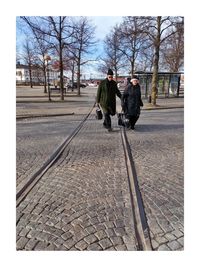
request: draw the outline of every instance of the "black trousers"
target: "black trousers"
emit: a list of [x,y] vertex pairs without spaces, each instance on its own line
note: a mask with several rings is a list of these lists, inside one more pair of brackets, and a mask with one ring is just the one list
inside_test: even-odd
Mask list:
[[135,116],[129,116],[129,121],[131,129],[134,129],[134,127],[136,123],[139,118],[139,115]]
[[111,128],[111,120],[110,113],[109,112],[105,112],[104,115],[104,122],[103,123],[104,127],[108,129]]

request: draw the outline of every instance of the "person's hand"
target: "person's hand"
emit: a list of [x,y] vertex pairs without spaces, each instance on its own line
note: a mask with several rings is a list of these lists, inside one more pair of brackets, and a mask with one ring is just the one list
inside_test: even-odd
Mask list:
[[96,103],[96,107],[99,107],[99,103]]

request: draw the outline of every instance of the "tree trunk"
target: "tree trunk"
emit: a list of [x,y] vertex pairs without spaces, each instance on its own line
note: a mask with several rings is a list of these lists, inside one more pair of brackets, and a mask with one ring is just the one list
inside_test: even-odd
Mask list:
[[62,43],[62,26],[61,17],[59,17],[60,21],[59,26],[60,24],[59,34],[60,32],[59,41],[59,52],[60,68],[60,86],[61,96],[61,100],[64,100],[64,93],[63,78],[63,65],[62,50],[63,52]]
[[43,70],[44,74],[44,93],[47,93],[47,85],[46,87],[47,83],[46,74],[46,69],[44,66]]
[[153,105],[156,105],[157,86],[158,80],[158,72],[159,58],[160,42],[160,38],[161,20],[161,16],[157,17],[157,35],[154,43],[155,49],[154,59],[153,66],[152,86],[151,93],[151,101]]
[[74,63],[73,61],[72,70],[72,79],[71,77],[72,83],[72,92],[73,90],[74,80],[74,76],[75,68]]
[[134,60],[131,60],[131,79],[133,77],[134,73]]
[[31,66],[29,64],[29,73],[30,83],[30,87],[33,88],[32,75]]
[[158,70],[159,54],[159,48],[157,48],[155,54],[154,62],[153,67],[152,85],[151,96],[151,100],[153,105],[156,105],[156,99],[157,91],[158,75]]
[[115,73],[115,80],[117,83],[118,80],[118,76],[116,67],[114,71]]
[[77,95],[80,96],[80,62],[78,62],[77,71],[77,91],[78,89]]

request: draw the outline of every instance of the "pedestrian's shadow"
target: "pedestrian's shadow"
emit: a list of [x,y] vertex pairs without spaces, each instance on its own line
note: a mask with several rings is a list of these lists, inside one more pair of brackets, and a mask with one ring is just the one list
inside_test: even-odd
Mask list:
[[139,124],[135,126],[135,131],[138,132],[149,132],[166,131],[171,130],[184,129],[184,125],[182,124],[167,124],[169,125],[163,124]]

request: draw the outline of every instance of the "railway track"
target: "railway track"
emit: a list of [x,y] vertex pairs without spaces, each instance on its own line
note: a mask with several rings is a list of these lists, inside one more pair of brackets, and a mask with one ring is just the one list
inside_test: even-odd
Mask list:
[[122,127],[121,130],[121,135],[124,152],[126,165],[128,179],[130,194],[132,208],[134,224],[135,226],[135,233],[137,240],[138,250],[152,250],[152,248],[150,236],[146,217],[143,204],[142,198],[139,187],[137,177],[137,175],[132,155],[130,146],[127,137],[126,132],[124,127]]
[[[152,248],[150,236],[146,217],[143,204],[142,198],[139,187],[137,179],[137,175],[130,147],[126,133],[125,127],[120,128],[121,139],[122,143],[124,152],[128,181],[131,202],[132,212],[134,224],[134,232],[136,237],[137,243],[137,250],[152,250]],[[72,133],[55,151],[49,158],[45,163],[35,174],[31,176],[27,183],[17,192],[16,197],[16,206],[18,207],[20,204],[42,177],[47,171],[53,165],[73,139],[77,135],[92,112],[94,108],[94,104],[89,113],[85,117],[79,124]]]

